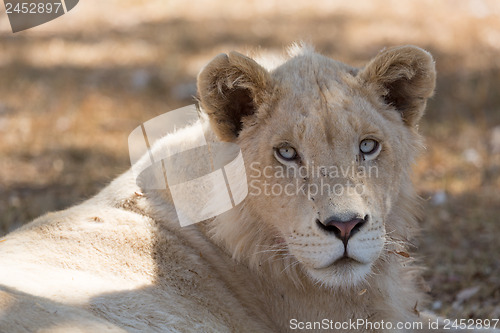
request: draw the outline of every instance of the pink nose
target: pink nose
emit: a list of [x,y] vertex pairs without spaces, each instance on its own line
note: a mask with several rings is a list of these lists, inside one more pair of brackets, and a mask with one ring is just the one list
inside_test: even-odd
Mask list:
[[342,221],[334,217],[330,218],[325,223],[317,222],[320,228],[328,232],[333,233],[336,237],[340,239],[346,244],[351,237],[358,231],[360,230],[363,225],[368,221],[368,215],[364,219],[360,218],[355,218],[351,220],[347,221]]

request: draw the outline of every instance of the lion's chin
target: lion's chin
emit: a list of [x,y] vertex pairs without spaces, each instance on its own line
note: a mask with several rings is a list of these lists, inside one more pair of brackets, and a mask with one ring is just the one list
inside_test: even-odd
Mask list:
[[337,288],[350,288],[358,286],[364,282],[369,274],[370,274],[372,265],[367,263],[363,263],[351,258],[340,258],[330,265],[320,268],[306,268],[308,275],[316,282],[325,286]]

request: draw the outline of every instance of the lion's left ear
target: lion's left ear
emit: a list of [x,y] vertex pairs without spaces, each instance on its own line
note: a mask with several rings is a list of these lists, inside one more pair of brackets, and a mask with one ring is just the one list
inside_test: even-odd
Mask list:
[[434,61],[430,53],[420,48],[413,46],[401,46],[388,49],[381,52],[366,65],[358,74],[361,79],[373,86],[387,104],[391,105],[400,112],[403,120],[407,125],[411,127],[415,126],[423,115],[427,100],[434,93],[436,74]]

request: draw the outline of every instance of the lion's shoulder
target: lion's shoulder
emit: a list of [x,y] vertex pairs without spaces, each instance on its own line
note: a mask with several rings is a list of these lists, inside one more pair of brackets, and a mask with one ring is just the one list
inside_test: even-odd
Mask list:
[[[125,189],[126,181],[118,179],[96,196],[81,204],[62,211],[45,214],[22,228],[8,235],[0,244],[0,326],[17,328],[16,323],[23,323],[27,330],[77,328],[86,331],[124,332],[124,326],[146,331],[154,327],[169,327],[181,330],[190,330],[194,327],[211,329],[221,331],[227,330],[242,331],[250,325],[256,330],[263,328],[252,321],[229,290],[211,260],[219,255],[218,248],[197,231],[196,227],[179,229],[163,224],[159,225],[149,214],[154,209],[145,195],[133,188]],[[29,306],[35,304],[29,311],[20,310]],[[59,314],[47,319],[47,313]]]

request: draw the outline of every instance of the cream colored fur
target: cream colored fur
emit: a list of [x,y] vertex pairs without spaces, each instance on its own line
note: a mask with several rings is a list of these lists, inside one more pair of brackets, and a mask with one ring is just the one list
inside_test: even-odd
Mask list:
[[[425,303],[425,297],[418,287],[418,271],[404,255],[417,229],[418,200],[409,178],[410,166],[421,144],[416,125],[434,88],[435,74],[433,60],[428,53],[416,47],[407,46],[383,51],[363,69],[356,69],[319,55],[309,48],[301,48],[289,60],[272,70],[265,69],[249,58],[236,53],[217,56],[200,74],[198,84],[203,115],[201,122],[209,141],[223,140],[238,143],[242,150],[249,180],[255,180],[248,196],[237,208],[208,221],[180,228],[169,191],[147,190],[148,178],[140,179],[138,186],[131,172],[123,174],[93,198],[67,210],[47,214],[3,238],[0,243],[0,332],[290,332],[290,320],[307,321],[365,319],[373,321],[411,322],[423,320],[418,313]],[[320,166],[377,165],[379,177],[305,177],[299,181],[310,184],[322,180],[334,184],[350,179],[353,183],[363,183],[366,191],[360,195],[331,196],[327,195],[264,196],[253,193],[266,179],[260,173],[265,166],[280,167],[273,148],[285,141],[294,145],[304,161]],[[334,262],[343,252],[342,241],[318,228],[316,220],[324,220],[333,215],[346,217],[353,212],[370,216],[370,220],[348,243],[349,253],[358,261]],[[176,149],[197,139],[189,127],[157,141],[156,150]],[[368,134],[383,143],[380,155],[373,161],[359,160],[358,143]],[[268,178],[272,184],[287,185],[293,178]],[[298,168],[290,163],[287,168]]]

